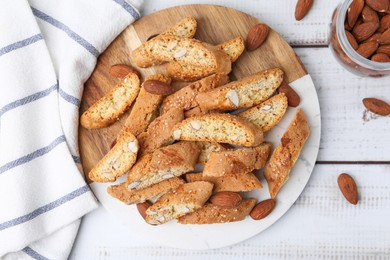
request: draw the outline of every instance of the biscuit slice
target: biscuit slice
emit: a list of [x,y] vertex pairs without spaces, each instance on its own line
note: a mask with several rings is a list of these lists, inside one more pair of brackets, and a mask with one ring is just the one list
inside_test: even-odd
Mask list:
[[310,134],[310,130],[306,116],[302,109],[298,109],[293,119],[281,139],[281,143],[274,151],[264,170],[264,175],[267,181],[271,198],[275,198],[277,193],[289,177],[289,173],[294,165],[299,156],[301,150]]
[[236,116],[227,114],[210,114],[206,115],[188,118],[175,126],[173,130],[173,136],[176,140],[199,141],[225,143],[249,147],[252,146],[256,146],[263,142],[263,134],[260,128],[251,123],[244,120]]
[[171,192],[167,193],[161,197],[151,206],[150,206],[146,212],[146,217],[145,219],[147,223],[155,225],[162,224],[174,219],[178,218],[184,215],[194,211],[202,207],[210,197],[212,192],[213,184],[208,182],[200,181],[199,182],[187,183],[182,185],[177,189]]
[[[153,39],[164,36],[169,36],[169,35],[186,38],[193,38],[196,32],[197,26],[197,22],[195,18],[190,16],[181,20],[176,24],[160,34],[151,39]],[[165,62],[160,60],[156,60],[153,56],[147,54],[145,47],[147,44],[145,44],[145,43],[138,47],[138,51],[144,54],[144,58],[142,59],[147,60],[147,64],[158,65],[164,63]]]
[[274,96],[262,103],[245,111],[238,114],[237,115],[253,123],[262,129],[263,132],[266,132],[270,130],[276,125],[278,124],[283,117],[286,111],[288,106],[288,102],[287,98],[283,92],[279,94]]
[[197,142],[201,150],[200,151],[200,155],[198,161],[198,163],[203,164],[205,164],[208,160],[212,152],[226,151],[228,149],[227,146],[214,142]]
[[127,204],[132,204],[145,202],[147,200],[152,200],[150,201],[156,200],[163,195],[168,192],[177,189],[181,185],[185,183],[183,179],[175,177],[176,178],[171,178],[145,188],[140,190],[129,190],[126,185],[126,183],[122,183],[118,185],[114,185],[107,188],[107,192],[113,197]]
[[203,207],[193,212],[183,216],[178,219],[179,224],[208,224],[223,223],[241,221],[245,219],[245,217],[249,215],[251,211],[254,207],[256,203],[256,199],[251,198],[249,199],[244,199],[238,206],[230,208],[225,208],[214,205],[210,203],[205,204]]
[[123,175],[133,166],[136,161],[137,155],[139,149],[139,145],[137,140],[133,134],[129,131],[123,130],[119,136],[116,143],[112,149],[108,152],[88,174],[90,180],[98,182],[113,182],[119,177]]
[[[125,125],[135,136],[137,136],[146,130],[149,124],[154,120],[158,113],[158,109],[162,102],[164,97],[160,95],[153,94],[148,92],[142,87],[133,107],[130,114],[126,120]],[[157,80],[169,84],[171,83],[171,78],[163,74],[157,74],[146,77],[145,80]]]
[[252,148],[245,148],[227,151],[213,152],[210,155],[209,159],[205,165],[203,171],[203,175],[206,176],[220,177],[226,174],[241,174],[249,172],[263,168],[270,154],[272,145],[269,143],[262,143],[260,146]]
[[196,95],[200,92],[203,92],[225,84],[230,81],[227,75],[215,74],[212,75],[198,81],[192,83],[170,95],[165,98],[162,105],[162,110],[164,114],[172,108],[180,108],[184,110],[188,110],[192,108],[197,107],[198,105],[195,100]]
[[212,110],[227,111],[251,107],[259,104],[270,98],[277,88],[279,87],[283,80],[283,71],[277,68],[263,71],[236,81],[230,83],[226,85],[204,92],[197,94],[196,100],[201,110],[205,112]]
[[141,150],[140,148],[140,153],[150,153],[159,148],[166,145],[170,144],[174,142],[172,135],[172,130],[175,125],[180,122],[184,119],[184,114],[182,109],[177,108],[173,108],[166,113],[159,117],[154,120],[148,127],[147,131],[139,135],[138,138],[140,144]]
[[235,62],[241,55],[245,49],[244,39],[241,37],[237,37],[230,40],[219,45],[217,46],[220,48],[229,56],[232,62]]
[[213,183],[214,187],[213,191],[216,192],[224,191],[243,192],[251,191],[257,189],[261,189],[262,185],[258,178],[251,172],[242,174],[238,174],[232,173],[223,175],[222,177],[209,177],[205,176],[201,173],[189,173],[185,175],[186,182],[203,181],[207,181]]
[[231,70],[231,62],[227,54],[216,47],[199,41],[194,39],[182,38],[177,36],[167,35],[165,36],[157,37],[145,43],[139,48],[135,49],[132,54],[132,57],[137,66],[144,68],[152,66],[154,63],[159,62],[177,61],[182,64],[194,65],[213,72],[214,73],[228,74]]
[[[166,70],[169,75],[176,80],[181,81],[194,81],[210,75],[213,71],[212,69],[200,67],[192,65],[175,62],[171,62],[166,65]],[[232,62],[236,61],[240,55],[241,55],[245,48],[244,42],[242,37],[238,37],[231,40],[221,44],[216,47],[220,49],[227,54],[231,61]]]
[[118,119],[131,105],[137,96],[139,92],[140,88],[140,81],[137,75],[133,73],[129,73],[126,77],[121,80],[113,89],[95,103],[86,111],[81,115],[80,122],[83,127],[89,129],[101,128],[106,127],[118,120]]
[[162,36],[168,35],[172,35],[184,38],[193,38],[195,35],[197,27],[197,22],[195,18],[190,16],[187,17],[181,20],[176,24],[170,28],[158,35],[157,37]]
[[126,183],[128,188],[131,190],[136,189],[141,189],[162,181],[171,178],[176,177],[194,170],[194,168],[199,156],[200,150],[196,143],[188,142],[179,142],[156,150],[151,154],[147,154],[141,158],[128,174]]

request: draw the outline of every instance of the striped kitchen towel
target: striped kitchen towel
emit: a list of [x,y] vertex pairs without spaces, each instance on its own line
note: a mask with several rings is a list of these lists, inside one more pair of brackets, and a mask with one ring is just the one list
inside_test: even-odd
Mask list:
[[9,259],[66,259],[71,249],[82,216],[97,207],[97,203],[82,175],[78,147],[77,137],[79,106],[84,83],[93,71],[98,56],[123,29],[139,17],[138,9],[142,0],[18,0],[0,0],[0,242],[0,258]]

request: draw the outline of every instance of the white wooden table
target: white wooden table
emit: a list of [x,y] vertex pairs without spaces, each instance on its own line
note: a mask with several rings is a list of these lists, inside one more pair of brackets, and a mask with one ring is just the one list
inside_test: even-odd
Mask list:
[[[204,251],[193,251],[181,250],[164,247],[149,241],[140,234],[132,233],[101,207],[84,218],[70,258],[75,259],[222,259],[294,259],[298,258],[315,259],[390,259],[390,117],[383,117],[367,120],[363,119],[365,109],[360,101],[366,97],[378,97],[390,102],[390,78],[360,78],[347,72],[336,62],[327,46],[329,33],[330,16],[341,0],[317,0],[308,16],[301,23],[294,20],[294,11],[296,0],[248,0],[244,1],[232,0],[202,0],[194,1],[174,0],[166,1],[146,0],[141,14],[146,15],[165,8],[177,5],[199,3],[216,4],[232,7],[258,17],[279,32],[295,49],[314,81],[319,97],[322,116],[322,135],[319,156],[311,178],[304,191],[291,209],[276,223],[264,232],[251,239],[226,248]],[[355,177],[361,198],[357,206],[350,205],[342,198],[337,186],[337,175],[345,171]]]

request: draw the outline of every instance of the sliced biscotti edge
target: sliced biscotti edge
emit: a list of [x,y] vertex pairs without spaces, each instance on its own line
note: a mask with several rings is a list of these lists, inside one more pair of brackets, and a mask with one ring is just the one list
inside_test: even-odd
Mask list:
[[227,75],[219,74],[214,74],[207,77],[192,83],[186,86],[165,98],[162,105],[162,113],[166,113],[168,111],[173,108],[180,108],[184,110],[188,110],[198,105],[195,100],[196,95],[200,92],[203,92],[220,86],[225,84],[230,81]]
[[146,153],[150,153],[159,148],[163,146],[168,145],[174,142],[172,134],[172,130],[175,125],[180,122],[184,119],[184,114],[182,109],[178,108],[173,108],[169,110],[169,111],[152,121],[148,127],[147,131],[139,135],[138,138],[140,145],[140,154]]
[[147,209],[145,219],[147,223],[152,224],[162,224],[179,217],[194,211],[202,207],[210,197],[212,192],[213,184],[208,182],[199,181],[197,182],[187,183],[182,185],[174,191],[167,193],[158,199],[152,206]]
[[242,200],[238,206],[230,208],[216,206],[210,203],[205,204],[203,207],[191,213],[185,215],[179,218],[178,221],[181,224],[208,224],[221,223],[234,222],[244,220],[246,216],[248,216],[251,211],[256,203],[256,199],[251,198]]
[[220,87],[204,92],[197,94],[196,100],[203,112],[214,110],[224,111],[235,110],[241,108],[247,108],[261,103],[269,98],[281,84],[283,80],[283,71],[277,68],[266,70],[241,79]]
[[245,49],[244,39],[241,37],[237,37],[230,40],[220,44],[217,46],[220,48],[230,57],[231,61],[231,62],[235,62],[241,55]]
[[129,73],[126,77],[120,80],[113,89],[95,103],[86,111],[81,115],[80,122],[83,127],[89,129],[100,128],[105,127],[109,125],[118,120],[118,119],[131,105],[137,96],[139,92],[140,88],[140,81],[137,75],[133,73]]
[[226,174],[241,174],[255,170],[263,168],[268,158],[271,151],[272,145],[265,142],[258,146],[253,148],[241,148],[233,150],[226,151],[212,152],[207,163],[205,164],[203,172],[203,176],[209,176],[218,177],[223,176]]
[[[142,87],[131,111],[129,115],[126,120],[125,125],[135,136],[137,136],[146,130],[148,126],[157,116],[159,107],[163,100],[163,96],[150,93],[145,90],[142,83]],[[146,77],[144,82],[148,80],[155,80],[163,82],[167,84],[171,84],[171,78],[163,74],[154,74]]]
[[174,127],[173,132],[173,136],[176,140],[197,141],[202,141],[224,143],[250,147],[258,145],[263,142],[263,132],[257,126],[236,116],[227,114],[208,114],[206,115],[193,117],[185,119]]
[[239,174],[232,173],[226,174],[220,177],[209,177],[205,176],[201,173],[189,173],[185,175],[186,182],[202,181],[206,181],[210,182],[214,184],[214,192],[226,191],[241,192],[246,192],[251,191],[256,189],[260,189],[263,187],[261,183],[254,173],[248,172],[249,173]]
[[141,203],[147,200],[156,200],[163,195],[168,192],[178,188],[181,185],[185,183],[183,179],[175,177],[176,178],[171,178],[142,189],[138,190],[132,190],[128,189],[125,182],[118,185],[113,185],[108,187],[107,190],[108,194],[117,199],[127,204]]
[[168,35],[174,35],[179,37],[188,38],[193,38],[195,35],[197,28],[197,22],[195,18],[191,16],[189,16],[181,20],[176,24],[160,34],[156,37]]
[[[223,66],[230,66],[231,70],[231,63],[229,57],[222,51],[215,47],[197,40],[196,39],[182,38],[177,36],[167,35],[165,36],[157,37],[143,44],[143,48],[141,51],[139,48],[133,51],[132,57],[137,66],[144,68],[149,67],[154,64],[150,64],[150,57],[157,61],[176,61],[183,64],[188,64],[201,67],[205,69],[209,69],[212,71],[218,72],[218,68],[226,68]],[[226,57],[230,61],[225,61]]]
[[208,160],[209,158],[211,153],[214,152],[224,151],[228,150],[228,149],[227,145],[219,144],[221,143],[211,142],[197,142],[197,143],[200,148],[200,153],[198,161],[198,163],[203,164],[205,164]]
[[288,107],[288,102],[287,98],[283,92],[279,94],[274,96],[262,103],[238,114],[237,115],[253,123],[261,128],[264,133],[270,130],[276,125],[278,124],[283,117]]
[[155,150],[151,156],[147,155],[149,160],[148,162],[140,161],[144,165],[139,166],[137,165],[133,166],[139,170],[130,171],[127,177],[127,184],[129,189],[141,189],[162,181],[170,178],[177,177],[183,174],[193,171],[199,156],[200,150],[197,144],[193,142],[177,142],[177,143]]
[[123,175],[133,166],[136,161],[137,156],[139,148],[138,142],[134,135],[129,131],[123,130],[119,136],[115,145],[98,163],[89,173],[88,176],[90,180],[98,182],[113,182],[119,177]]
[[301,109],[298,109],[294,117],[281,139],[281,143],[277,147],[272,154],[270,159],[265,167],[264,174],[267,181],[271,198],[275,198],[280,189],[287,180],[290,172],[299,156],[300,152],[304,145],[310,134],[310,130],[306,115]]

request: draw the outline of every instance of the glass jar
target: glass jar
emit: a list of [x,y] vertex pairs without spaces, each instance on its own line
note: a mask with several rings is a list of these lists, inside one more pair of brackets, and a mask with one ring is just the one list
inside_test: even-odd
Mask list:
[[347,15],[347,11],[349,7],[353,0],[346,0],[341,4],[337,7],[333,14],[332,19],[331,29],[330,40],[329,46],[337,60],[344,68],[353,73],[360,76],[366,76],[377,77],[390,75],[390,62],[375,62],[365,58],[357,53],[352,47],[349,42],[346,35],[345,30],[345,20]]

